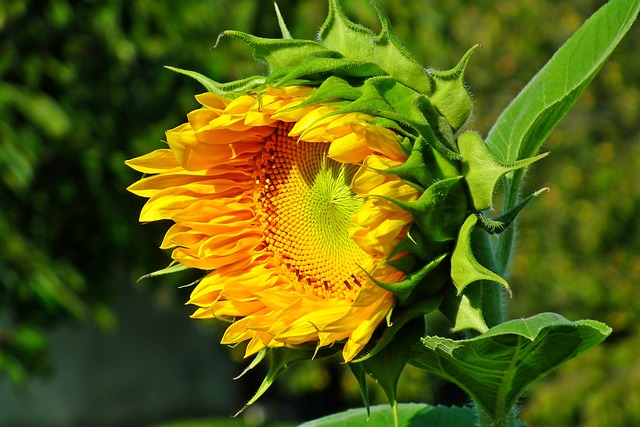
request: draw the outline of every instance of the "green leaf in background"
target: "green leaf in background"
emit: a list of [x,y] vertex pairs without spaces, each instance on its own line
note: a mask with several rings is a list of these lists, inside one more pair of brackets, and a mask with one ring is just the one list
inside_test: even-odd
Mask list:
[[544,376],[563,363],[571,359],[604,340],[611,333],[611,328],[599,322],[588,320],[572,322],[557,314],[551,313],[543,313],[526,319],[513,320],[494,327],[485,333],[472,339],[457,341],[436,336],[423,338],[422,345],[418,345],[414,348],[415,354],[409,362],[418,367],[437,374],[455,383],[472,396],[475,402],[494,420],[505,419],[516,401],[531,384]]
[[2,83],[0,83],[0,105],[7,103],[9,105],[13,106],[19,111],[35,126],[43,131],[46,136],[53,138],[63,138],[71,130],[72,124],[72,120],[68,113],[52,98],[46,94],[31,91],[23,87]]
[[[422,404],[410,403],[398,405],[399,421],[399,427],[427,426],[432,427],[468,427],[476,424],[475,411],[469,407],[455,407],[433,406]],[[353,409],[340,413],[334,414],[302,424],[298,427],[349,427],[354,426],[381,427],[389,427],[393,422],[392,410],[386,405],[371,406],[370,416],[365,408]]]

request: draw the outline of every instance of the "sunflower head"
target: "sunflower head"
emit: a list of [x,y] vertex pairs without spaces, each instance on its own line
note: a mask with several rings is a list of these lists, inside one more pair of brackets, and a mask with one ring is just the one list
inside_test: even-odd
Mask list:
[[300,355],[275,358],[283,366],[295,359],[314,357],[318,351],[339,352],[345,362],[368,359],[393,344],[397,332],[431,310],[439,309],[450,318],[454,329],[487,330],[476,294],[469,285],[484,279],[509,287],[503,279],[478,263],[471,252],[472,231],[479,226],[495,232],[506,226],[511,217],[490,220],[480,212],[491,207],[494,187],[503,175],[525,164],[501,165],[476,133],[457,134],[471,113],[472,104],[462,79],[473,47],[450,72],[425,70],[399,42],[383,12],[376,6],[382,30],[377,34],[347,19],[336,0],[329,0],[329,15],[321,30],[319,41],[293,39],[278,13],[283,39],[267,39],[236,31],[226,31],[222,35],[241,39],[250,46],[255,59],[268,65],[268,74],[221,85],[196,72],[174,69],[200,80],[208,91],[195,97],[201,106],[187,115],[187,122],[166,132],[167,146],[127,162],[129,166],[148,175],[128,188],[132,192],[148,199],[139,217],[142,222],[169,219],[172,223],[161,244],[179,265],[203,271],[188,303],[197,307],[192,317],[221,319],[231,322],[221,341],[229,345],[247,341],[246,356],[272,351]]

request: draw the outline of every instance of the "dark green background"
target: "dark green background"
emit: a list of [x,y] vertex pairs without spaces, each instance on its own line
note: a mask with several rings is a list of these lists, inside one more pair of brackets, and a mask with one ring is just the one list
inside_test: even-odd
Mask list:
[[[218,345],[222,325],[188,320],[190,309],[182,306],[190,290],[176,287],[191,280],[188,273],[135,284],[139,276],[168,265],[168,254],[156,249],[168,224],[137,225],[137,215],[144,201],[124,191],[139,175],[125,167],[122,161],[160,147],[165,130],[185,121],[185,114],[198,106],[192,96],[203,90],[196,82],[161,68],[166,65],[195,70],[223,82],[266,71],[252,61],[248,48],[227,38],[214,50],[217,34],[228,28],[270,37],[279,36],[271,2],[254,0],[185,0],[178,2],[133,1],[1,0],[0,11],[0,425],[144,425],[173,419],[232,415],[257,387],[261,371],[230,381],[242,368],[241,349],[228,350]],[[534,426],[640,426],[640,343],[638,290],[640,286],[640,60],[637,55],[640,36],[636,25],[545,146],[553,154],[533,167],[526,185],[531,190],[548,186],[552,191],[524,211],[510,281],[514,294],[509,306],[510,317],[525,317],[541,311],[555,311],[571,319],[594,318],[613,326],[613,335],[602,345],[566,365],[531,389],[522,406],[522,418]],[[467,81],[475,100],[474,120],[467,126],[485,135],[500,112],[554,52],[602,2],[593,0],[570,2],[539,0],[490,1],[378,0],[390,17],[398,36],[426,67],[449,69],[472,44],[482,43],[468,69]],[[295,367],[244,419],[246,425],[308,419],[360,404],[357,389],[344,367],[314,363]],[[401,380],[400,400],[436,403],[465,403],[457,389],[433,377],[409,368]],[[278,2],[294,36],[313,39],[326,14],[326,4],[318,0],[282,1]],[[378,30],[375,15],[367,0],[343,1],[350,17]]]

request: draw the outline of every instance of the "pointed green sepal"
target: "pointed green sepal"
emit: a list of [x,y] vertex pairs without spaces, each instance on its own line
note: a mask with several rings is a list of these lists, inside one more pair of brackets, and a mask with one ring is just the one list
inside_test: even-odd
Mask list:
[[192,71],[169,66],[164,67],[170,70],[191,77],[203,85],[207,91],[222,96],[230,98],[234,98],[246,92],[255,92],[256,89],[264,85],[266,78],[263,76],[254,76],[228,83],[219,83],[199,73]]
[[232,379],[237,380],[241,378],[245,375],[250,371],[260,364],[261,361],[266,357],[268,350],[267,348],[263,348],[263,349],[259,351],[249,364],[240,374]]
[[427,276],[431,272],[440,264],[447,254],[443,254],[426,264],[419,270],[407,275],[403,280],[393,283],[382,282],[372,277],[368,272],[366,273],[369,277],[377,286],[394,293],[395,296],[400,304],[406,303],[411,294],[414,290]]
[[362,365],[365,372],[372,377],[383,390],[389,401],[393,412],[394,426],[398,427],[397,398],[396,394],[398,381],[401,374],[412,354],[412,348],[419,342],[425,333],[425,324],[424,319],[419,318],[415,318],[399,331],[395,336],[392,344],[386,346],[372,357],[366,359],[357,363]]
[[358,385],[363,403],[365,406],[367,414],[367,420],[370,416],[370,403],[369,392],[367,382],[367,373],[364,368],[364,365],[357,363],[352,362],[348,364],[348,365]]
[[399,166],[388,168],[385,172],[389,174],[395,175],[412,184],[421,190],[425,189],[435,181],[434,170],[427,166],[424,154],[426,144],[423,137],[419,136],[415,142],[413,148],[406,161]]
[[463,177],[458,176],[438,181],[427,188],[416,202],[406,202],[393,199],[388,199],[412,215],[422,234],[430,240],[438,242],[455,240],[458,229],[463,222],[467,207],[467,200],[461,183]]
[[279,26],[282,34],[282,38],[285,39],[293,39],[293,38],[286,25],[276,2],[274,2],[274,6],[278,21]]
[[[451,242],[435,242],[427,239],[420,231],[419,227],[414,223],[410,228],[406,235],[398,244],[388,258],[387,263],[396,269],[406,274],[409,274],[419,269],[421,266],[445,253],[449,253],[451,249]],[[447,272],[447,278],[450,273]],[[433,293],[437,292],[436,288]]]
[[470,116],[473,108],[472,100],[464,82],[464,73],[472,54],[479,45],[475,45],[469,50],[452,70],[442,72],[431,70],[429,72],[434,79],[435,83],[435,92],[429,97],[432,103],[440,113],[448,122],[453,129],[457,130],[465,124]]
[[462,171],[468,186],[474,209],[478,211],[484,210],[492,207],[495,188],[500,179],[507,173],[526,167],[549,154],[547,152],[534,157],[521,160],[508,164],[503,163],[498,160],[478,134],[472,132],[468,132],[463,134],[459,137],[458,144],[462,158]]
[[451,134],[449,125],[436,110],[428,97],[398,82],[395,78],[385,76],[372,78],[366,81],[364,86],[372,84],[389,105],[393,106],[393,111],[388,113],[385,111],[378,114],[414,129],[418,134],[414,136],[422,136],[426,142],[449,159],[459,159],[460,157],[455,146],[448,141]]
[[471,236],[478,219],[476,215],[470,215],[462,225],[451,260],[451,276],[459,296],[464,291],[465,287],[474,282],[484,280],[495,282],[501,284],[510,292],[510,288],[505,279],[480,264],[476,259],[472,252],[471,245]]
[[173,261],[169,266],[163,269],[154,272],[148,273],[140,277],[137,281],[138,282],[146,279],[155,277],[163,275],[170,274],[190,269],[190,267],[185,266],[175,261]]
[[382,10],[374,5],[380,20],[382,30],[378,36],[367,28],[354,23],[347,18],[337,0],[329,0],[329,12],[327,18],[320,31],[320,38],[325,46],[329,49],[339,52],[347,58],[375,63],[379,65],[388,75],[421,93],[428,94],[432,93],[432,84],[424,69],[401,44],[394,33],[388,19]]
[[420,300],[404,308],[394,308],[392,323],[384,331],[380,338],[371,349],[365,348],[362,355],[351,361],[356,364],[371,358],[378,354],[384,348],[392,343],[393,339],[400,330],[412,320],[417,318],[421,318],[435,310],[439,307],[442,299],[440,295]]
[[[352,88],[352,90],[357,90],[360,94],[357,99],[353,99],[334,112],[333,115],[353,113],[355,112],[369,114],[374,116],[385,111],[393,111],[393,106],[389,104],[382,94],[391,89],[396,83],[395,81],[386,77],[381,78],[371,78],[366,80],[365,84],[357,88]],[[348,91],[348,96],[356,92]]]
[[297,66],[292,68],[284,68],[281,70],[287,72],[283,75],[277,72],[271,74],[265,82],[278,87],[295,84],[297,80],[303,79],[320,82],[326,80],[329,76],[333,75],[350,78],[365,78],[381,74],[383,71],[378,65],[370,62],[353,60],[349,59],[329,57],[325,56],[312,56],[308,57],[302,62],[299,61]]
[[227,30],[220,34],[218,41],[222,37],[227,36],[239,39],[247,44],[251,49],[254,59],[267,65],[270,73],[283,69],[295,66],[313,54],[328,50],[321,44],[311,40],[295,39],[275,39],[258,37],[247,33],[233,30]]
[[[277,377],[289,367],[298,362],[331,356],[339,350],[330,348],[317,349],[308,347],[302,348],[293,348],[281,347],[279,348],[269,348],[262,350],[269,355],[270,365],[267,374],[253,397],[234,415],[236,416],[243,412],[245,409],[257,401],[270,387],[275,381]],[[265,357],[264,353],[257,362],[253,361],[248,369],[252,368],[261,360]],[[245,370],[241,376],[247,371]]]
[[384,172],[398,176],[404,180],[418,186],[422,190],[427,188],[443,177],[455,176],[459,174],[459,170],[455,162],[445,157],[438,151],[429,146],[421,135],[416,139],[411,152],[405,162],[398,166],[389,168]]
[[448,146],[443,143],[450,141],[447,137],[447,129],[444,134],[440,130],[442,127],[442,118],[436,111],[429,98],[423,95],[421,95],[416,98],[411,106],[410,113],[411,120],[409,124],[419,131],[422,136],[437,150],[447,158],[453,160],[458,160],[461,158],[460,154],[456,151],[456,147]]
[[310,105],[322,103],[329,104],[333,101],[339,102],[346,101],[354,101],[362,96],[362,90],[352,86],[343,78],[336,76],[330,76],[300,104],[295,106],[294,108],[299,108]]
[[499,234],[508,228],[515,219],[519,213],[529,202],[543,194],[549,193],[549,188],[543,188],[533,193],[513,208],[504,214],[496,218],[490,218],[479,212],[476,214],[479,220],[478,224],[490,234]]
[[479,284],[475,284],[466,288],[462,294],[458,295],[455,291],[453,287],[449,287],[443,294],[443,299],[439,310],[448,318],[452,325],[452,331],[457,332],[467,330],[475,330],[482,333],[489,329],[484,318],[482,307],[483,297],[483,287]]

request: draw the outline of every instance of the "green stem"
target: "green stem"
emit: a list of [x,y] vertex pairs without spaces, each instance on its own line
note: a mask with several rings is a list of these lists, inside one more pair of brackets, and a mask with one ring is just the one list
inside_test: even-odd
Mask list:
[[[510,226],[500,234],[496,243],[492,247],[495,263],[495,272],[503,276],[507,273],[513,249],[514,240],[516,235],[517,219]],[[524,174],[519,170],[506,176],[503,180],[505,198],[502,207],[502,212],[507,212],[514,208],[519,202],[520,187]]]
[[392,408],[392,410],[394,427],[399,427],[398,405],[398,404],[396,399],[395,398],[391,404]]
[[[497,236],[492,236],[487,233],[476,233],[475,240],[478,260],[488,268],[502,276],[506,276],[513,249],[517,222],[515,221],[507,229]],[[491,282],[483,282],[483,299],[482,306],[484,318],[490,328],[506,321],[506,301],[503,287]],[[476,404],[476,410],[479,427],[517,427],[516,411],[514,406],[507,414],[497,414],[495,419],[491,419],[481,407]],[[507,212],[518,204],[519,190],[523,175],[517,171],[504,179],[505,198],[503,205],[503,212]]]
[[493,420],[480,408],[476,405],[477,421],[477,427],[517,427],[518,425],[515,408],[513,408],[509,413],[502,417],[499,417]]
[[[476,239],[478,250],[478,259],[485,266],[503,277],[507,276],[516,233],[517,219],[512,224],[498,236],[492,236],[486,233],[482,233]],[[488,326],[491,327],[503,323],[506,319],[505,308],[505,291],[494,283],[483,283],[483,313]],[[523,173],[519,170],[506,176],[503,181],[505,198],[503,204],[502,211],[507,212],[516,206],[519,200],[519,190],[523,177]]]
[[[506,321],[504,307],[505,292],[503,287],[493,282],[486,281],[481,283],[483,299],[482,306],[483,315],[488,326],[492,327]],[[491,270],[499,274],[504,274],[500,269],[499,259],[496,256],[495,248],[499,247],[500,243],[495,236],[491,236],[483,230],[476,230],[472,238],[476,252],[476,256],[479,262]]]

